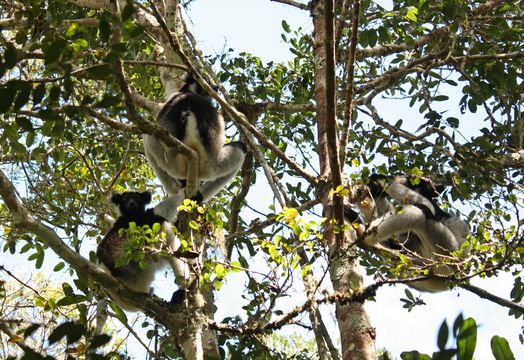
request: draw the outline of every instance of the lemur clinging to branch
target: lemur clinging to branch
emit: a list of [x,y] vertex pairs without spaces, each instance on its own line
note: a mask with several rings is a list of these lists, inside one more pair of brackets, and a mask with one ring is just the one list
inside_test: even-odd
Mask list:
[[[436,275],[448,275],[452,273],[452,269],[446,265],[432,264],[444,256],[459,249],[466,240],[469,230],[468,225],[457,216],[446,212],[440,208],[436,200],[440,191],[433,185],[429,179],[420,178],[420,183],[414,185],[407,178],[397,178],[390,181],[385,177],[372,174],[369,185],[359,185],[352,190],[351,202],[357,206],[367,223],[366,227],[359,225],[360,233],[364,245],[373,246],[380,244],[387,247],[404,249],[416,255],[415,262],[421,265],[426,264],[431,264],[431,272]],[[408,283],[413,287],[423,291],[435,292],[447,290],[448,286],[444,280],[437,278],[430,279]],[[346,217],[352,222],[358,221],[358,214],[347,206]],[[391,201],[395,202],[396,206]]]
[[[236,141],[225,144],[224,123],[223,117],[217,112],[208,95],[193,77],[186,74],[183,85],[178,92],[174,93],[164,105],[157,118],[157,124],[167,129],[173,136],[198,153],[199,160],[198,179],[199,187],[197,193],[192,199],[198,202],[207,202],[230,181],[239,170],[244,160],[247,150],[246,146],[242,142]],[[167,147],[152,135],[143,135],[145,153],[150,165],[168,194],[175,194],[186,185],[188,163],[184,155],[178,153],[176,149]]]

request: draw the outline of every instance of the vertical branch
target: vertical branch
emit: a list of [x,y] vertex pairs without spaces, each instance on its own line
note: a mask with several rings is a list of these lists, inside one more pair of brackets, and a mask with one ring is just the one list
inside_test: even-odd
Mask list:
[[[341,167],[339,161],[338,136],[338,129],[336,115],[336,91],[335,60],[335,41],[334,36],[335,14],[335,0],[325,0],[324,19],[325,36],[324,40],[325,54],[325,78],[326,84],[325,93],[326,101],[325,106],[326,118],[325,116],[326,125],[327,143],[330,171],[331,169],[332,187],[335,189],[342,184]],[[333,198],[333,205],[334,217],[338,226],[342,226],[344,223],[343,198],[336,195]],[[344,242],[344,232],[336,231],[336,239],[338,246]]]
[[344,165],[346,157],[346,147],[349,140],[350,122],[352,117],[353,105],[354,83],[355,62],[356,48],[358,41],[359,16],[360,12],[360,0],[354,0],[353,7],[351,40],[347,64],[347,66],[346,100],[345,98],[346,107],[344,112],[343,133],[341,140],[340,153],[340,164]]
[[[325,89],[326,83],[325,61],[326,56],[325,49],[323,45],[324,34],[323,13],[323,4],[321,0],[315,0],[312,4],[312,15],[314,27],[314,47],[315,77],[315,93],[317,120],[317,130],[318,150],[320,170],[320,177],[324,179],[328,179],[330,175],[327,139],[326,112],[324,111],[326,106],[326,93]],[[327,199],[322,198],[321,201],[323,204],[327,203]]]
[[341,12],[336,26],[335,35],[335,48],[337,52],[339,50],[338,49],[342,35],[345,22],[348,15],[350,3],[350,0],[343,0],[342,4],[341,5]]
[[[251,180],[254,170],[254,161],[252,153],[248,153],[244,161],[241,171],[242,182],[241,189],[231,202],[230,206],[231,210],[229,224],[228,233],[231,234],[236,233],[238,230],[240,208],[242,203],[247,195],[251,185]],[[226,240],[226,259],[230,261],[234,244],[234,240],[232,237],[230,240]]]
[[[310,305],[308,309],[309,317],[317,345],[319,360],[329,359],[328,353],[330,354],[332,359],[338,359],[340,358],[337,351],[334,346],[326,329],[325,325],[318,307],[319,305],[314,299],[314,295],[318,288],[318,284],[312,272],[308,271],[303,274],[302,278]],[[310,262],[304,248],[301,247],[297,249],[297,253],[299,256],[299,262],[302,269],[303,270],[309,266]]]

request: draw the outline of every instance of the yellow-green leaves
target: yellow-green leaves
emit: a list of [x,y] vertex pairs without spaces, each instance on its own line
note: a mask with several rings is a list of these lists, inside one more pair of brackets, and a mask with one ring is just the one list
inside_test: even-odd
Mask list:
[[405,16],[404,15],[404,19],[408,20],[412,22],[417,22],[418,10],[418,8],[412,6],[407,8],[407,12]]

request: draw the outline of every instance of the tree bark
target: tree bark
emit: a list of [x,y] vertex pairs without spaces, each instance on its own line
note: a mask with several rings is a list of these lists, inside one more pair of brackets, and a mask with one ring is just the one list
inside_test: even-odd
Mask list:
[[[339,171],[334,180],[340,179],[340,169],[333,165],[333,161],[338,164],[337,145],[338,140],[336,122],[329,123],[329,109],[334,104],[329,104],[327,88],[328,84],[327,77],[333,72],[327,71],[326,67],[335,65],[327,58],[334,55],[326,53],[331,50],[330,46],[326,52],[326,35],[325,0],[315,0],[312,4],[311,11],[314,28],[314,56],[316,69],[315,90],[317,120],[318,146],[320,169],[322,178],[326,180],[334,178],[331,171]],[[376,359],[374,345],[375,333],[362,303],[358,302],[343,304],[337,302],[336,309],[336,315],[340,331],[343,359]],[[350,294],[362,289],[362,279],[356,256],[356,236],[353,230],[347,231],[342,236],[338,236],[339,241],[335,241],[335,233],[332,223],[324,235],[326,243],[329,247],[331,256],[330,273],[335,292]],[[324,193],[321,200],[327,217],[333,218],[333,207],[329,206],[329,194]],[[332,37],[332,28],[327,35]],[[332,163],[329,162],[332,155],[333,157]],[[334,88],[334,83],[330,85]]]

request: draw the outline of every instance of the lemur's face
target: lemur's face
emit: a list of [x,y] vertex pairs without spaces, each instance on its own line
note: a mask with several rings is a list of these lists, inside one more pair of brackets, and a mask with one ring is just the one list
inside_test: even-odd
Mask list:
[[353,186],[352,186],[350,190],[350,202],[355,203],[361,202],[371,197],[371,195],[370,190],[368,186],[364,184],[357,184]]
[[136,194],[124,194],[122,200],[120,204],[120,207],[123,213],[131,213],[139,211],[145,208],[145,205],[142,200],[141,197]]
[[146,206],[150,202],[151,198],[150,193],[146,192],[123,192],[125,193],[115,195],[112,200],[115,204],[119,206],[120,214],[131,214],[144,211]]
[[349,202],[357,206],[359,210],[365,218],[370,219],[373,213],[375,206],[375,201],[371,193],[369,186],[361,183],[357,183],[350,188]]

